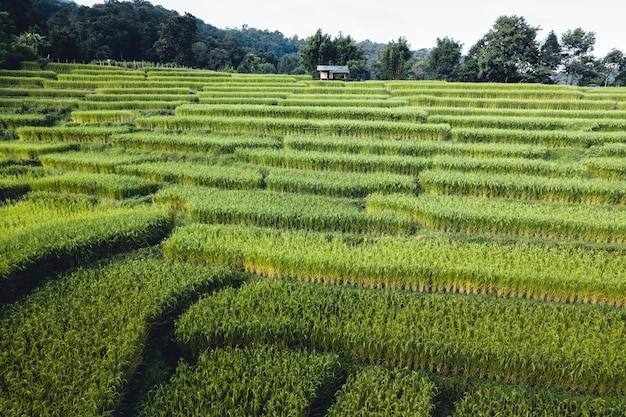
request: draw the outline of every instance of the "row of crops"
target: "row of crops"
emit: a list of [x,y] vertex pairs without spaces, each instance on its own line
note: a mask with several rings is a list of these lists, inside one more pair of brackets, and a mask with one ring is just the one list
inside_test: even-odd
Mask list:
[[624,416],[626,398],[626,89],[559,86],[420,82],[319,82],[303,76],[237,74],[160,67],[132,70],[111,66],[50,63],[45,70],[26,62],[21,70],[0,72],[0,416],[171,416],[188,415],[279,416]]

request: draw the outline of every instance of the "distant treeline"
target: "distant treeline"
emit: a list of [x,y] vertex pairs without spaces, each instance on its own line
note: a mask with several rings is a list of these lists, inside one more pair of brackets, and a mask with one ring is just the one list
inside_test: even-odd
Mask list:
[[565,32],[559,38],[553,31],[542,42],[536,39],[538,28],[529,25],[522,16],[500,16],[492,28],[462,56],[462,45],[450,38],[437,39],[437,45],[413,51],[403,37],[385,44],[368,41],[358,42],[343,34],[334,39],[319,30],[308,38],[286,37],[280,32],[251,28],[246,25],[239,29],[219,29],[189,14],[182,15],[144,0],[121,1],[111,0],[90,7],[80,6],[69,0],[0,0],[0,68],[18,68],[21,61],[32,60],[85,63],[108,60],[123,62],[137,61],[245,73],[316,74],[315,68],[319,64],[347,65],[351,69],[350,79],[433,79],[474,82],[518,82],[613,85],[626,85],[626,59],[623,52],[615,49],[602,58],[593,57],[595,34],[579,28]]

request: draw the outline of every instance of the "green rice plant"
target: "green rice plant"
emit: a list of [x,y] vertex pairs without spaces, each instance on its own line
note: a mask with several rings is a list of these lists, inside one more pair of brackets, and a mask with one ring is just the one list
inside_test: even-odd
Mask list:
[[355,153],[385,155],[400,155],[429,157],[437,155],[445,155],[461,157],[490,158],[521,158],[540,159],[547,158],[550,152],[548,148],[539,145],[486,143],[461,143],[449,141],[414,141],[372,138],[353,138],[300,135],[289,135],[282,140],[285,149],[294,150],[345,153]]
[[383,87],[367,87],[363,88],[359,87],[343,88],[338,88],[338,86],[330,86],[327,84],[317,86],[310,86],[305,89],[298,89],[293,93],[297,94],[301,92],[305,94],[310,94],[327,95],[331,96],[336,94],[341,95],[387,95],[387,90]]
[[0,75],[0,86],[7,87],[13,86],[18,87],[42,87],[46,81],[43,77],[25,77],[17,75],[13,75],[9,76],[5,75]]
[[404,122],[353,120],[317,120],[253,117],[214,117],[190,116],[154,116],[156,117],[137,118],[135,122],[137,127],[145,129],[166,129],[173,130],[208,129],[227,132],[254,132],[285,135],[303,133],[363,137],[379,137],[403,139],[436,140],[445,140],[449,138],[450,130],[449,124],[424,124]]
[[597,153],[598,156],[609,157],[626,157],[626,143],[606,143],[601,146],[593,147],[590,149]]
[[156,110],[169,111],[171,112],[187,102],[173,101],[120,101],[116,102],[96,101],[80,101],[77,106],[81,110]]
[[53,71],[33,70],[10,70],[0,69],[0,77],[8,76],[13,77],[21,77],[44,78],[48,78],[52,79],[56,78],[57,74]]
[[550,178],[534,176],[523,176],[512,174],[497,174],[462,172],[438,170],[427,170],[421,172],[419,176],[419,183],[424,190],[434,194],[463,195],[470,195],[486,197],[502,197],[590,204],[626,204],[626,181],[620,181],[592,178],[588,179],[576,178]]
[[[21,179],[9,179],[0,177],[0,203],[7,200],[16,199],[29,192],[30,190],[30,186],[27,180]],[[0,174],[1,172],[4,170],[0,170]]]
[[538,237],[577,239],[598,242],[609,242],[626,243],[626,208],[600,205],[588,207],[578,204],[545,202],[541,201],[525,201],[513,199],[487,198],[468,196],[440,196],[423,194],[417,197],[400,194],[389,195],[371,194],[366,199],[368,211],[373,212],[392,210],[409,216],[418,223],[425,226],[448,231],[476,233],[493,233],[526,235]]
[[230,95],[222,97],[223,96],[215,97],[203,97],[199,96],[199,103],[202,105],[234,105],[238,104],[243,105],[249,105],[253,104],[260,105],[276,105],[282,100],[278,97],[255,97],[239,96],[233,97],[231,93]]
[[137,176],[154,181],[174,183],[184,185],[197,185],[231,189],[249,189],[260,188],[263,180],[263,176],[258,170],[242,167],[211,165],[203,165],[184,162],[169,162],[167,163],[159,162],[157,163],[146,163],[122,166],[118,167],[117,171],[122,174]]
[[600,125],[601,121],[588,119],[575,119],[563,118],[541,117],[498,116],[483,116],[473,115],[469,116],[455,115],[433,115],[428,117],[428,123],[448,123],[454,128],[478,128],[501,129],[540,130],[580,130],[589,131],[593,130]]
[[0,230],[3,236],[15,233],[21,233],[49,221],[64,219],[68,219],[90,213],[93,214],[98,208],[99,198],[92,196],[69,194],[61,194],[41,192],[31,192],[18,201],[13,201],[0,207],[0,211],[2,214],[0,221]]
[[513,117],[536,118],[536,117],[549,118],[584,119],[624,119],[626,116],[626,112],[617,110],[570,110],[530,109],[485,108],[458,107],[424,107],[423,110],[427,111],[429,115],[462,116],[498,116]]
[[66,193],[64,192],[95,195],[115,199],[123,199],[151,194],[158,190],[159,184],[153,181],[148,180],[131,176],[119,175],[113,174],[103,175],[92,173],[72,172],[69,172],[58,175],[52,175],[30,181],[31,189],[37,191],[44,191]]
[[420,122],[426,122],[426,112],[420,109],[406,108],[399,109],[351,107],[316,107],[312,106],[300,107],[249,105],[187,105],[176,108],[176,116],[202,116],[257,117],[290,118],[319,119],[381,120]]
[[0,285],[2,289],[1,301],[10,300],[20,294],[32,284],[49,274],[82,264],[109,255],[153,244],[164,238],[172,230],[173,224],[168,212],[162,209],[144,208],[108,208],[94,206],[91,210],[65,213],[64,217],[58,215],[43,219],[37,223],[27,224],[27,227],[17,227],[8,230],[0,240],[0,251],[3,255],[0,265]]
[[623,394],[625,390],[626,356],[623,352],[625,325],[621,309],[592,306],[559,304],[454,294],[426,294],[339,287],[273,279],[258,279],[245,284],[239,289],[225,289],[193,305],[177,322],[175,332],[178,343],[195,353],[214,346],[238,346],[255,343],[307,349],[318,352],[339,353],[347,357],[400,368],[423,369],[439,373],[463,374],[492,380],[590,392]]
[[355,198],[364,197],[368,194],[375,192],[388,193],[393,193],[397,192],[410,194],[416,192],[416,181],[413,176],[381,173],[361,173],[288,169],[272,168],[265,179],[267,189],[275,191],[298,193],[306,193],[338,197]]
[[6,157],[34,159],[41,155],[52,153],[57,153],[78,150],[78,145],[70,143],[46,142],[35,142],[13,141],[0,141],[0,153]]
[[380,367],[369,366],[358,372],[349,376],[347,382],[338,393],[336,400],[328,410],[327,416],[332,417],[371,416],[402,417],[430,417],[437,389],[433,383],[420,373]]
[[559,91],[563,90],[568,91],[584,91],[584,89],[565,85],[551,85],[527,83],[478,83],[456,82],[438,81],[427,80],[423,81],[389,81],[385,83],[386,87],[391,91],[409,89],[421,90],[425,89],[427,90],[434,89],[438,90],[442,89],[461,90],[499,90],[526,91],[530,92],[535,91]]
[[[95,91],[95,94],[100,94],[108,96],[119,95],[139,95],[143,96],[148,95],[158,95],[162,96],[164,95],[168,96],[173,95],[191,95],[191,89],[187,88],[173,87],[168,88],[137,88],[133,89],[123,88],[100,88]],[[89,98],[94,99],[93,95],[89,95]]]
[[66,111],[77,107],[79,103],[79,99],[55,98],[0,98],[0,107],[6,109],[10,108],[25,113],[47,112],[54,111]]
[[87,124],[112,123],[122,124],[127,123],[133,123],[137,114],[130,110],[106,110],[84,111],[75,110],[71,114],[72,121],[76,123]]
[[588,173],[593,176],[603,178],[618,180],[626,180],[626,158],[622,157],[597,157],[595,158],[589,158],[582,161],[582,164]]
[[394,155],[375,155],[334,153],[310,151],[299,151],[275,149],[240,149],[235,150],[235,156],[239,161],[272,167],[317,170],[340,171],[368,173],[383,173],[407,175],[418,175],[420,171],[433,167],[431,162],[424,158]]
[[219,349],[203,352],[194,366],[181,361],[175,374],[168,383],[158,387],[142,405],[139,416],[171,416],[176,415],[197,416],[217,415],[230,416],[309,416],[313,405],[320,393],[335,385],[340,378],[340,364],[337,356],[277,349],[272,347],[259,347],[247,349]]
[[62,126],[57,126],[53,127],[22,127],[15,130],[20,140],[29,141],[41,141],[48,142],[52,141],[65,142],[108,142],[113,135],[127,133],[131,130],[127,127],[120,127],[78,126],[74,127]]
[[89,94],[84,97],[86,101],[104,102],[143,101],[161,101],[166,102],[170,101],[177,102],[198,102],[198,96],[187,93],[175,94],[158,94],[154,93],[134,94],[129,92],[116,94],[103,94],[96,90],[96,94]]
[[67,73],[75,71],[86,71],[109,72],[119,72],[124,71],[122,68],[114,66],[93,64],[62,63],[49,62],[45,65],[47,69],[58,73]]
[[[292,96],[286,99],[277,101],[276,105],[287,106],[297,106],[334,107],[346,106],[353,107],[365,107],[370,108],[379,107],[386,108],[405,107],[409,103],[405,100],[395,99],[385,99],[365,98],[357,96],[354,96],[354,98],[337,96],[324,96],[311,98],[296,97]],[[201,100],[201,104],[206,101]]]
[[90,152],[79,151],[59,153],[49,153],[38,157],[44,167],[66,170],[108,174],[115,173],[117,166],[133,164],[157,160],[160,156],[152,154],[132,152],[126,152],[122,149],[104,151]]
[[[114,415],[119,411],[127,397],[128,390],[133,389],[131,379],[142,362],[144,353],[155,328],[200,295],[215,288],[235,280],[234,274],[222,270],[164,261],[146,251],[140,252],[89,267],[85,266],[46,283],[30,294],[5,309],[0,317],[3,338],[0,338],[0,361],[3,389],[0,393],[0,414],[7,416],[19,415],[96,416]],[[139,227],[133,232],[143,236],[143,230]]]
[[591,416],[618,417],[622,415],[626,405],[623,396],[601,396],[565,391],[559,391],[525,385],[518,385],[510,386],[502,384],[490,383],[492,384],[481,384],[467,393],[455,404],[454,417],[486,417],[496,415],[504,417],[517,417],[521,416],[538,417],[580,417]]
[[460,142],[471,143],[481,142],[500,143],[516,143],[531,144],[549,146],[572,147],[588,147],[594,145],[600,145],[605,143],[622,142],[626,142],[623,132],[566,131],[554,130],[529,130],[513,129],[477,128],[456,128],[451,130],[452,140]]
[[371,214],[364,211],[360,204],[353,200],[259,190],[225,190],[199,187],[178,186],[161,189],[155,196],[156,201],[175,208],[184,209],[192,220],[207,223],[240,224],[278,228],[375,234],[411,234],[415,229],[415,225],[404,216],[386,212]]
[[439,156],[433,157],[431,165],[434,169],[468,172],[479,172],[507,174],[529,175],[533,175],[549,177],[569,177],[586,176],[586,169],[578,163],[572,163],[540,160],[536,159],[504,158],[470,158],[447,156]]
[[32,97],[48,97],[71,98],[84,98],[87,93],[85,90],[76,89],[78,90],[70,89],[47,89],[44,88],[40,89],[28,89],[28,95]]
[[211,77],[212,80],[213,77],[226,78],[230,78],[231,74],[224,72],[218,72],[210,70],[193,70],[183,69],[161,68],[152,68],[145,71],[148,77],[156,76],[169,77],[185,77],[202,78]]
[[380,237],[373,241],[306,231],[279,231],[249,227],[216,225],[190,225],[177,230],[166,243],[164,250],[167,257],[185,261],[224,265],[249,272],[274,277],[287,277],[305,281],[373,288],[390,288],[424,292],[456,292],[468,294],[490,294],[494,296],[621,306],[626,306],[625,266],[623,254],[569,247],[530,245],[521,243],[506,245],[487,242],[477,243],[432,238],[398,237]]
[[618,110],[626,110],[626,102],[618,102],[616,106]]
[[99,72],[96,74],[77,73],[73,72],[69,74],[58,74],[57,79],[60,81],[75,81],[79,82],[86,81],[104,82],[127,81],[140,81],[145,79],[145,76],[143,72],[126,72],[122,73],[108,71],[104,72]]
[[399,96],[409,101],[410,105],[414,106],[437,107],[464,107],[487,108],[535,109],[558,110],[612,110],[616,109],[616,105],[615,101],[598,100],[553,100],[531,99],[500,99],[488,98],[482,99],[450,97],[439,97],[431,95],[416,95],[414,96]]
[[50,124],[51,120],[47,116],[38,114],[4,114],[0,113],[0,129],[13,129],[18,128],[24,126],[46,126]]
[[234,152],[238,148],[278,148],[280,143],[277,137],[262,135],[210,132],[184,132],[176,133],[168,131],[151,131],[149,132],[139,132],[117,135],[111,138],[112,145],[129,149],[138,149],[150,151],[158,151],[191,152],[225,154]]
[[[511,89],[495,88],[491,89],[483,88],[462,88],[458,89],[450,88],[429,88],[426,90],[422,90],[422,93],[438,97],[447,98],[486,99],[504,99],[527,100],[580,100],[584,98],[584,94],[580,91],[572,89],[555,89],[551,88],[539,89]],[[414,88],[407,88],[405,89],[393,89],[392,96],[414,96],[421,91]]]

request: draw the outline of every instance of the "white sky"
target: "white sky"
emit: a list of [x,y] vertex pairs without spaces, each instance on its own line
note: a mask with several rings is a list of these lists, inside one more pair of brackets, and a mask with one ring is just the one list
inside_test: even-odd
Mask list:
[[[302,39],[313,35],[318,28],[334,37],[341,33],[358,41],[369,40],[381,43],[386,43],[404,36],[413,50],[435,47],[437,38],[449,37],[463,44],[464,53],[490,30],[498,17],[515,15],[523,17],[529,25],[541,28],[536,39],[543,41],[551,29],[559,36],[566,31],[579,28],[596,34],[594,56],[603,57],[614,47],[626,53],[626,33],[625,6],[618,0],[598,0],[592,1],[570,0],[431,0],[422,2],[414,0],[331,0],[322,1],[276,0],[148,0],[153,4],[184,14],[188,12],[207,23],[220,28],[240,28],[245,24],[255,28],[281,31],[287,38],[297,34]],[[90,6],[104,0],[73,0],[78,4]]]

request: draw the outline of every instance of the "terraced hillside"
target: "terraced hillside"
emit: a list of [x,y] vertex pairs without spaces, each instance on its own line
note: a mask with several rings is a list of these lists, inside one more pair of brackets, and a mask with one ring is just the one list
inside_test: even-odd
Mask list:
[[521,84],[465,84],[433,82],[318,82],[302,76],[234,74],[195,70],[156,68],[137,69],[51,63],[45,71],[25,62],[24,69],[0,77],[0,366],[0,416],[173,416],[188,415],[277,416],[624,416],[626,397],[626,90]]

